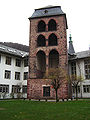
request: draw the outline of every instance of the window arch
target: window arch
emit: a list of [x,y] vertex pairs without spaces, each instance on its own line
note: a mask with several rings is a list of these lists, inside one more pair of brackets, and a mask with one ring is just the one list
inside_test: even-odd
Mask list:
[[56,30],[56,21],[52,19],[51,19],[48,24],[48,31],[51,31]]
[[42,19],[40,22],[39,20],[38,27],[38,32],[44,32],[46,29],[46,25],[44,21]]
[[43,78],[43,76],[46,70],[46,55],[44,51],[40,50],[41,51],[38,51],[36,55],[37,59],[37,70],[36,74],[37,78]]
[[51,46],[56,46],[57,44],[57,36],[56,35],[52,33],[49,37],[48,41],[48,45]]
[[54,49],[50,51],[49,56],[49,68],[57,68],[59,64],[59,54],[57,50]]
[[42,47],[46,45],[46,40],[44,36],[43,35],[39,35],[37,39],[37,46],[40,47],[41,46]]

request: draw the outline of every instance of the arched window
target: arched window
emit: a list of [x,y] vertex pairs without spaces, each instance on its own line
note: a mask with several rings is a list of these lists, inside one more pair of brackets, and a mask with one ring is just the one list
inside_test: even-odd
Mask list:
[[46,26],[45,22],[41,20],[38,24],[38,32],[44,32],[46,30]]
[[49,37],[48,41],[48,45],[51,46],[56,46],[57,44],[57,36],[56,35],[52,33]]
[[55,50],[51,50],[49,54],[49,68],[57,68],[59,64],[59,53]]
[[56,21],[52,19],[51,19],[48,24],[48,31],[51,31],[56,30]]
[[43,35],[39,35],[37,39],[37,45],[38,47],[42,46],[42,47],[46,45],[46,40],[44,36]]
[[37,56],[37,70],[36,74],[37,78],[43,78],[43,76],[46,70],[46,56],[44,52],[40,50],[40,52],[39,50],[36,56]]

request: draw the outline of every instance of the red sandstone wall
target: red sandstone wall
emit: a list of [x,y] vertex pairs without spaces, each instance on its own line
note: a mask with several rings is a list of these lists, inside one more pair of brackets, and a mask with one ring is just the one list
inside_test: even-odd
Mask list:
[[[28,82],[28,98],[31,99],[44,99],[45,97],[43,97],[43,86],[45,86],[46,84],[46,86],[50,85],[51,86],[50,89],[50,97],[48,97],[46,98],[52,99],[55,99],[55,91],[50,84],[52,83],[50,83],[51,81],[50,80],[42,79],[29,79]],[[68,90],[67,83],[66,84],[65,79],[63,83],[62,81],[61,84],[60,89],[58,89],[58,96],[59,100],[61,98],[68,98],[68,92],[67,94]]]
[[[36,54],[39,50],[43,50],[45,52],[46,56],[46,64],[47,68],[45,69],[48,69],[48,59],[49,53],[52,49],[56,49],[58,51],[59,55],[59,66],[63,68],[67,71],[67,63],[68,65],[67,58],[67,48],[66,25],[65,18],[62,14],[62,16],[49,17],[43,18],[31,19],[30,22],[30,43],[29,41],[30,48],[29,63],[30,67],[29,65],[29,71],[30,71],[29,75],[28,84],[28,98],[43,98],[42,93],[42,85],[46,85],[46,81],[43,79],[36,79],[36,74],[34,70],[35,70],[36,58]],[[44,35],[47,40],[48,38],[51,33],[53,33],[57,36],[58,40],[58,45],[56,46],[48,46],[48,40],[47,43],[47,47],[37,47],[37,38],[40,34]],[[63,80],[62,84],[59,90],[58,89],[58,94],[59,98],[67,98],[68,96],[68,85],[66,80]],[[57,30],[55,31],[48,31],[48,23],[50,19],[54,19],[56,21],[57,25]],[[37,32],[37,27],[38,23],[41,19],[42,20],[46,23],[46,28],[47,28],[46,32]],[[55,98],[55,90],[54,92],[52,88],[51,89],[51,98]]]

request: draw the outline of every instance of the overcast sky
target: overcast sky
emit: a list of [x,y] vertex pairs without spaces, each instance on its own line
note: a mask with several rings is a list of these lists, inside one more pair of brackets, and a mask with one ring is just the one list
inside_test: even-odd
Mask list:
[[50,5],[55,5],[61,6],[62,10],[66,13],[68,26],[67,35],[67,39],[69,42],[69,35],[71,32],[74,47],[76,52],[81,51],[87,50],[89,49],[90,41],[90,0],[0,0],[0,42],[11,42],[23,44],[28,45],[29,43],[29,22],[28,18],[33,14],[34,10],[35,9]]

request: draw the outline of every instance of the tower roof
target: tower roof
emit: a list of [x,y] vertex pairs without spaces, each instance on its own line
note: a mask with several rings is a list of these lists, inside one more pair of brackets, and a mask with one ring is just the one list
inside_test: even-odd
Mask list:
[[34,18],[43,17],[50,16],[61,15],[65,15],[65,13],[61,10],[61,6],[54,6],[48,5],[50,6],[42,7],[44,8],[35,9],[34,13],[32,15],[29,19]]
[[35,9],[35,10],[31,17],[29,17],[29,20],[32,19],[46,17],[57,16],[64,15],[65,16],[66,24],[66,28],[68,29],[67,21],[66,16],[66,14],[62,11],[61,6],[54,6],[50,5],[42,8]]
[[69,42],[69,54],[71,54],[75,53],[75,51],[73,45],[71,34],[70,33]]

